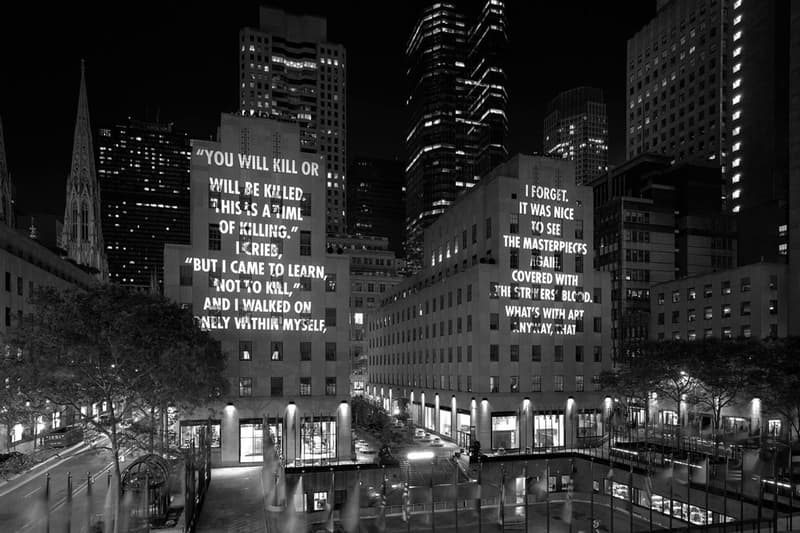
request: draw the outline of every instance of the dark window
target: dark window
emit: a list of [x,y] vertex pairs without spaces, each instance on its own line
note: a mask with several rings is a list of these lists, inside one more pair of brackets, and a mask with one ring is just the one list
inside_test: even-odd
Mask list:
[[310,361],[312,358],[312,347],[311,342],[304,341],[300,343],[300,361]]
[[594,325],[594,332],[601,332],[602,330],[602,318],[600,317],[596,317],[593,319]]
[[5,276],[5,290],[8,292],[12,291],[11,290],[11,273],[6,271]]
[[497,330],[499,327],[499,313],[490,313],[490,329],[493,330]]
[[193,282],[193,269],[192,265],[180,265],[179,272],[180,286],[192,286]]
[[325,345],[325,361],[336,361],[337,357],[336,356],[336,343],[326,342]]
[[490,361],[496,362],[499,361],[499,345],[493,344],[491,345],[490,346]]
[[601,362],[602,360],[602,347],[600,346],[594,346],[593,350],[593,354],[594,362]]
[[575,361],[578,362],[583,362],[584,360],[584,347],[581,345],[576,345],[575,348]]
[[334,327],[337,325],[336,312],[336,308],[325,308],[325,327]]
[[23,278],[21,277],[17,277],[17,292],[19,296],[23,296]]
[[491,217],[490,217],[485,220],[485,235],[486,239],[491,237],[492,227],[492,222]]
[[542,358],[542,354],[541,347],[540,345],[534,345],[532,346],[531,347],[531,361],[534,362],[541,362]]
[[271,385],[271,397],[283,397],[283,377],[271,377],[270,381]]
[[299,254],[302,256],[311,256],[311,231],[300,231],[300,247]]
[[209,224],[208,233],[208,250],[221,250],[221,235],[218,223]]
[[248,361],[252,359],[252,341],[239,341],[239,359],[243,361]]
[[557,362],[563,362],[564,358],[564,347],[561,345],[558,345],[554,346],[554,361]]
[[518,362],[519,360],[519,345],[510,345],[510,361],[514,362]]
[[511,213],[513,214],[509,214],[509,233],[514,234],[519,233],[519,215],[515,213]]
[[301,207],[301,216],[311,216],[311,193],[304,192],[300,207]]

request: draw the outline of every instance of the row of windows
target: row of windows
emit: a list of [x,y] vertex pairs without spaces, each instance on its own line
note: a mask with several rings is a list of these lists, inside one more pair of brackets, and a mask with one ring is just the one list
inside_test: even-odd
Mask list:
[[[450,375],[440,375],[437,383],[436,376],[431,375],[417,376],[400,376],[393,374],[373,374],[370,378],[371,383],[384,383],[390,385],[395,385],[412,387],[423,387],[432,389],[436,387],[440,390],[447,390],[461,392],[473,392],[472,376]],[[488,392],[493,393],[511,392],[510,393],[522,392],[520,376],[510,376],[503,381],[499,376],[488,376]],[[565,392],[565,375],[553,375],[552,392]],[[531,376],[529,392],[542,392],[542,375]],[[585,392],[585,375],[575,375],[574,392]],[[600,375],[592,375],[593,391],[600,391]]]
[[[751,302],[740,302],[740,316],[750,316],[752,309]],[[732,308],[731,304],[721,304],[721,319],[730,318],[732,314]],[[769,300],[768,311],[770,315],[778,315],[778,300]],[[713,308],[709,306],[703,308],[703,316],[704,320],[711,320],[713,317]],[[693,322],[697,320],[697,311],[694,309],[687,309],[687,322]],[[680,311],[676,310],[672,312],[672,323],[676,324],[680,322]],[[657,318],[659,326],[664,324],[664,313],[659,313]]]
[[[752,291],[751,277],[741,277],[739,285],[739,291],[743,293]],[[720,295],[730,295],[732,291],[731,281],[727,280],[720,283]],[[768,279],[767,289],[773,291],[778,290],[778,275],[770,275]],[[686,299],[691,302],[697,298],[697,290],[694,286],[686,289]],[[703,288],[703,298],[709,298],[713,296],[713,284],[705,284]],[[676,303],[680,302],[681,296],[681,292],[678,288],[672,291],[671,297],[672,303]],[[665,293],[658,293],[657,301],[659,305],[664,305]]]
[[[239,342],[239,361],[251,361],[254,356],[253,345],[252,341],[247,341],[243,340]],[[283,341],[272,341],[270,344],[269,357],[271,361],[284,361],[284,345]],[[299,342],[299,352],[301,361],[312,361],[312,342]],[[337,361],[337,346],[335,342],[325,342],[325,361]]]
[[[436,363],[436,349],[425,349],[424,358],[421,350],[415,352],[373,355],[369,358],[372,365],[398,365]],[[520,358],[520,346],[515,344],[508,347],[507,358],[502,362],[518,362]],[[531,345],[530,357],[532,362],[543,362],[541,345]],[[489,361],[494,362],[500,362],[500,349],[498,344],[489,344]],[[564,362],[564,345],[555,345],[552,354],[552,362]],[[574,348],[575,362],[584,362],[585,347],[577,344]],[[593,346],[593,362],[602,362],[602,346]],[[459,345],[455,350],[455,362],[462,363],[464,351]],[[466,348],[466,362],[473,362],[473,346],[469,344]],[[447,347],[447,363],[454,363],[453,347]],[[445,348],[439,348],[439,363],[445,363]]]
[[[414,304],[402,310],[389,313],[370,326],[370,330],[374,331],[380,329],[381,325],[386,326],[395,325],[437,312],[437,302],[439,311],[444,311],[445,307],[452,308],[454,304],[454,293],[452,290],[433,297],[429,300],[425,298],[424,303]],[[468,304],[473,298],[473,286],[468,284],[465,291],[458,287],[455,292],[455,306],[461,305],[465,300]],[[489,298],[494,299],[500,298],[499,283],[492,280],[489,284]],[[602,299],[602,288],[593,288],[593,303],[600,303]],[[510,299],[517,299],[518,293],[514,289],[519,284],[511,284]],[[558,296],[564,287],[556,285],[555,290],[558,302]],[[583,293],[583,287],[576,287],[576,292]],[[533,285],[534,289],[539,285]],[[469,314],[467,319],[471,321]]]
[[[254,378],[250,377],[239,377],[239,397],[253,397]],[[270,377],[270,397],[282,397],[284,394],[283,377]],[[312,396],[312,377],[300,377],[299,388],[299,396]],[[337,393],[337,377],[326,377],[324,393],[327,396],[335,396]]]
[[[752,335],[752,328],[750,324],[740,326],[739,331],[739,337],[744,338],[750,338]],[[729,326],[723,326],[720,331],[720,338],[725,339],[733,339],[733,329]],[[769,325],[768,337],[773,338],[777,338],[778,334],[778,324],[774,323]],[[712,328],[705,328],[702,333],[704,339],[714,338],[714,332]],[[687,333],[687,340],[692,341],[697,340],[699,333],[695,330],[689,330]],[[677,331],[672,331],[672,340],[681,340],[681,333]],[[658,335],[658,340],[664,340],[665,334],[661,331]]]

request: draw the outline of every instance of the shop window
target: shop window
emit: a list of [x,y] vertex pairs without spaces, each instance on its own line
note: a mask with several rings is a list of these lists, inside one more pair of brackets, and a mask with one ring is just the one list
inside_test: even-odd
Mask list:
[[251,397],[253,390],[253,379],[250,377],[239,377],[239,397]]

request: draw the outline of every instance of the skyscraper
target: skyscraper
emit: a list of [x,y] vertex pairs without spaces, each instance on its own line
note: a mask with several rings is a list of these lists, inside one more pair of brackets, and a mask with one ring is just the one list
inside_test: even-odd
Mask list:
[[189,244],[189,175],[190,149],[188,135],[174,129],[172,124],[161,124],[138,121],[129,118],[126,122],[99,131],[98,142],[99,155],[98,170],[102,204],[102,225],[108,260],[110,281],[138,290],[149,290],[153,284],[160,290],[163,285],[163,256],[165,243]]
[[727,211],[739,214],[739,264],[784,260],[788,247],[788,198],[789,42],[789,2],[759,2],[752,0],[660,0],[656,17],[628,41],[627,64],[627,153],[629,158],[647,152],[666,154],[678,160],[705,159],[716,161],[722,168],[721,194]]
[[[260,11],[260,23],[258,28],[245,27],[240,31],[239,102],[241,114],[299,123],[302,152],[324,154],[327,166],[327,215],[326,232],[335,234],[346,232],[346,122],[346,52],[344,46],[327,41],[327,19],[308,15],[296,16],[277,9],[261,6]],[[242,147],[249,145],[249,140],[242,138]]]
[[405,195],[403,165],[400,161],[369,158],[356,158],[350,165],[347,194],[348,200],[348,232],[353,235],[381,236],[388,238],[388,248],[394,252],[403,255],[403,221],[405,209]]
[[543,136],[545,153],[554,156],[575,161],[576,167],[575,175],[577,184],[587,184],[594,178],[606,172],[608,156],[608,129],[606,111],[602,90],[589,87],[578,87],[562,92],[549,103],[544,121]]
[[98,278],[105,281],[108,277],[108,268],[101,225],[100,192],[97,180],[85,78],[85,68],[82,60],[81,67],[81,78],[73,145],[72,160],[69,174],[66,185],[66,196],[62,242],[68,258],[80,265],[96,271]]
[[474,185],[482,173],[487,172],[506,158],[507,115],[506,74],[501,62],[507,43],[505,7],[501,0],[488,0],[474,23],[470,27],[464,15],[456,10],[455,4],[438,2],[427,7],[416,24],[406,47],[408,91],[407,104],[410,120],[406,143],[406,257],[412,269],[421,268],[422,236],[424,229],[452,203],[459,192]]
[[0,119],[0,221],[10,227],[14,227],[15,223],[15,218],[13,206],[12,188],[10,175],[8,167],[5,149],[4,135],[2,123],[2,119]]

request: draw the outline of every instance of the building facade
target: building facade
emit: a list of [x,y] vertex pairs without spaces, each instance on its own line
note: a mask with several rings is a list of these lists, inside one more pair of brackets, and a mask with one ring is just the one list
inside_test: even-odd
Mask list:
[[259,9],[259,28],[246,27],[240,31],[239,90],[240,114],[298,123],[300,129],[302,152],[323,154],[327,167],[327,215],[326,232],[341,234],[346,232],[346,175],[347,159],[346,52],[344,46],[327,41],[327,19],[307,15],[299,16],[262,5]]
[[[0,224],[0,262],[4,270],[4,283],[0,292],[0,307],[3,311],[3,318],[0,322],[0,339],[5,339],[9,329],[15,326],[23,315],[31,311],[30,297],[37,288],[45,286],[63,289],[74,287],[87,287],[96,282],[96,278],[85,270],[62,258],[58,253],[27,237],[4,224]],[[29,419],[7,427],[0,423],[0,453],[4,452],[11,446],[16,446],[24,439],[41,434],[48,429],[61,427],[67,421],[62,410],[55,409],[48,415],[39,416],[32,425]]]
[[348,206],[347,217],[349,234],[354,235],[381,236],[388,238],[388,248],[402,257],[403,251],[405,200],[405,192],[403,166],[400,161],[358,157],[351,162],[348,176],[347,189]]
[[163,248],[166,243],[189,244],[189,172],[190,150],[188,134],[174,129],[172,124],[161,124],[128,119],[125,123],[100,129],[98,139],[98,175],[101,193],[102,227],[108,260],[110,281],[137,290],[163,289]]
[[788,300],[785,296],[789,281],[787,265],[779,263],[758,263],[727,270],[687,277],[682,279],[654,285],[652,289],[653,296],[650,307],[651,328],[650,339],[655,340],[696,340],[706,338],[728,339],[737,338],[771,338],[786,337],[788,329]]
[[544,121],[543,134],[543,146],[545,154],[574,161],[576,166],[576,183],[580,185],[588,183],[608,170],[608,128],[605,102],[603,96],[602,90],[589,87],[579,87],[561,93],[549,103]]
[[85,69],[82,61],[81,66],[81,78],[73,144],[72,159],[66,185],[66,195],[63,231],[61,242],[69,259],[80,265],[94,270],[100,280],[108,280],[108,267],[102,231],[100,192],[95,169],[95,160],[85,79]]
[[193,310],[201,327],[217,338],[228,357],[226,374],[230,387],[229,393],[194,413],[182,413],[176,431],[185,446],[210,416],[216,434],[215,445],[223,464],[259,462],[263,459],[262,441],[266,424],[287,466],[351,459],[349,390],[348,257],[326,252],[325,211],[326,170],[323,157],[301,151],[300,125],[259,118],[222,114],[218,141],[191,141],[190,245],[165,245],[165,295]]
[[384,295],[380,307],[368,315],[368,396],[381,402],[386,410],[407,409],[416,424],[464,446],[477,439],[485,449],[569,446],[602,435],[603,397],[599,391],[599,373],[610,368],[610,285],[608,275],[594,272],[591,261],[593,226],[591,188],[575,186],[573,162],[520,155],[499,166],[453,204],[425,233],[425,268]]
[[508,131],[506,77],[502,56],[508,44],[504,2],[500,0],[487,0],[476,20],[472,23],[451,3],[435,3],[424,9],[406,46],[409,125],[405,143],[407,162],[405,170],[406,194],[406,258],[413,270],[422,268],[423,230],[452,204],[459,192],[474,185],[480,177],[507,158],[506,136]]
[[401,273],[404,269],[405,261],[397,258],[395,253],[389,249],[389,241],[384,237],[356,236],[342,237],[328,236],[328,253],[342,254],[349,258],[350,266],[350,312],[349,316],[351,373],[350,378],[350,394],[356,396],[364,395],[367,367],[367,353],[366,318],[369,312],[373,311],[388,291],[404,279]]
[[656,17],[627,42],[627,153],[629,159],[646,152],[666,154],[678,160],[707,159],[717,161],[722,170],[722,191],[727,211],[739,215],[740,246],[738,252],[738,264],[784,260],[788,250],[788,167],[790,19],[790,2],[774,2],[767,5],[751,0],[672,0],[659,2]]
[[733,216],[722,213],[719,191],[720,173],[717,165],[681,163],[672,165],[669,157],[655,154],[643,154],[592,181],[594,200],[596,267],[611,274],[611,334],[614,358],[625,360],[625,345],[648,339],[650,319],[651,286],[678,278],[730,268],[736,264],[736,234]]

